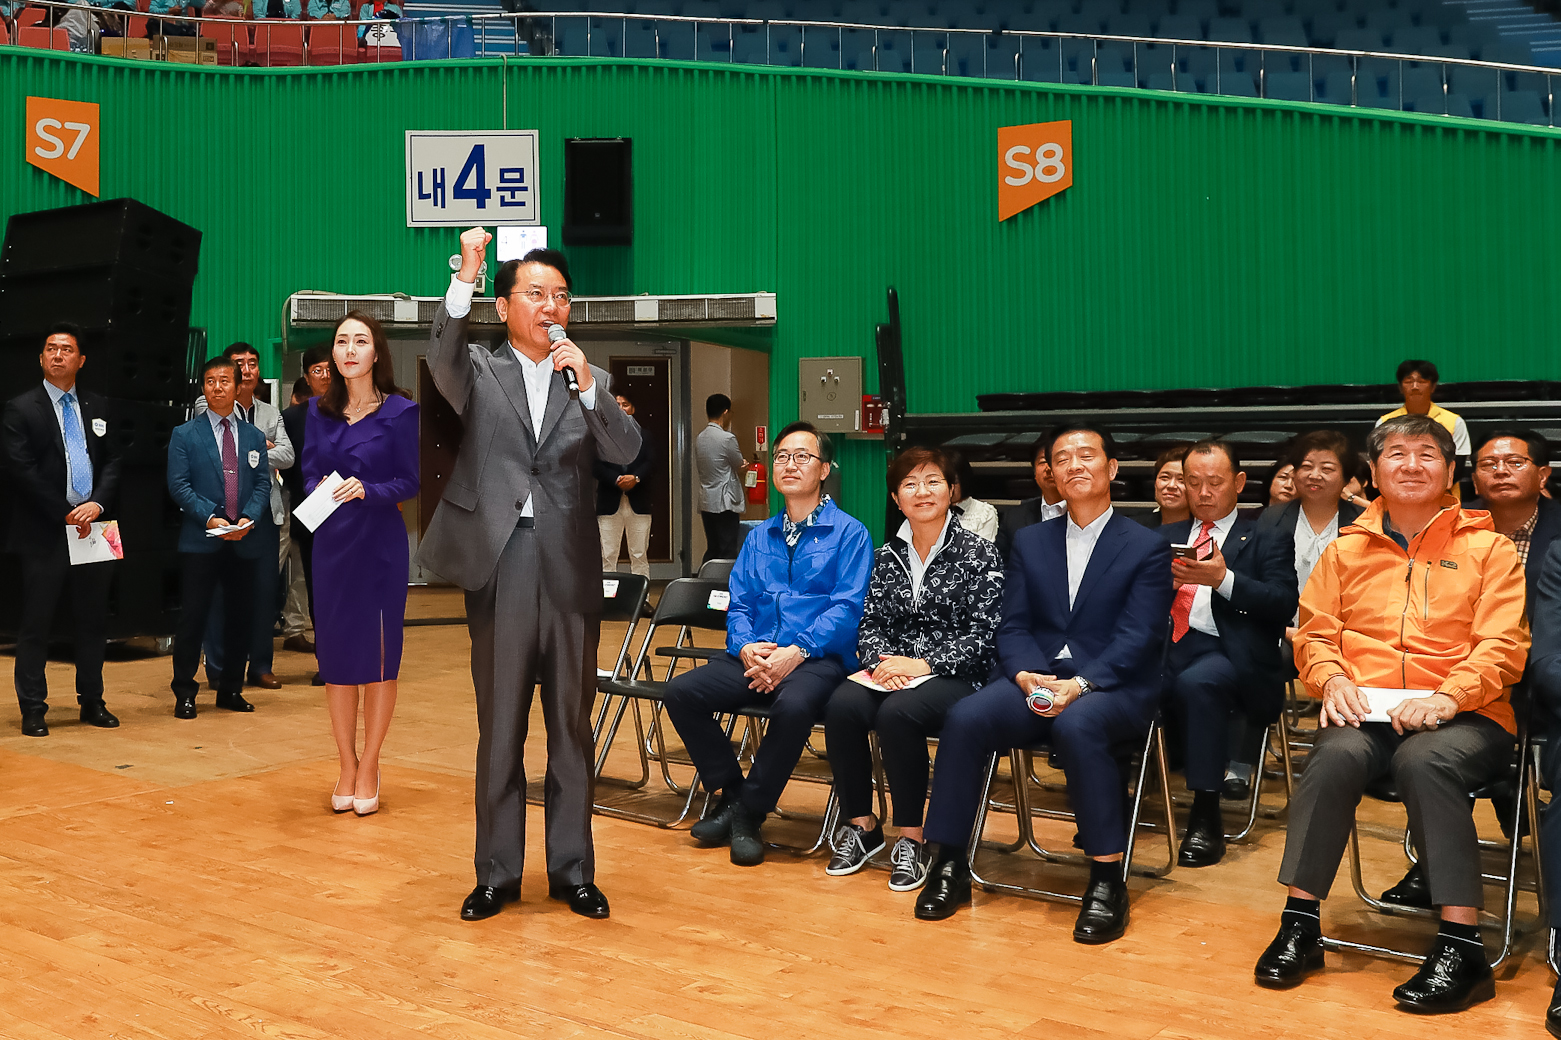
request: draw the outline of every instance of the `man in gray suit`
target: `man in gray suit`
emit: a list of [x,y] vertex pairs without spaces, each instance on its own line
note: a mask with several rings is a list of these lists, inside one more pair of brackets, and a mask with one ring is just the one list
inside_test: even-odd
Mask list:
[[[467,342],[467,327],[474,284],[492,236],[477,227],[461,235],[461,266],[434,321],[426,360],[439,392],[463,418],[464,432],[459,456],[419,550],[419,564],[464,588],[479,726],[476,772],[476,886],[461,907],[463,920],[482,920],[518,898],[524,853],[526,782],[523,754],[534,687],[540,682],[548,751],[544,804],[549,895],[584,917],[607,918],[608,902],[594,883],[592,734],[589,715],[594,701],[601,598],[593,461],[630,464],[641,445],[639,429],[616,404],[607,373],[588,364],[582,350],[567,338],[550,344],[549,328],[569,322],[571,284],[565,257],[552,250],[535,250],[500,267],[495,280],[496,311],[507,327],[507,341],[496,350]],[[578,401],[567,388],[563,369],[571,369],[578,384]]]
[[709,395],[706,403],[708,423],[695,440],[695,456],[701,488],[699,507],[708,545],[702,563],[714,559],[736,559],[742,540],[741,518],[745,505],[743,488],[740,477],[743,466],[743,457],[736,437],[729,431],[731,401],[725,394]]

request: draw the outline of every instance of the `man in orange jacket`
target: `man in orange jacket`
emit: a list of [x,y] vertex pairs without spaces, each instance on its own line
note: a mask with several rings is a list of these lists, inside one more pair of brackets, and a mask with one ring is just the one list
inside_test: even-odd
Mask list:
[[[1483,892],[1469,792],[1509,767],[1516,729],[1509,688],[1521,677],[1529,644],[1523,570],[1512,541],[1496,532],[1488,514],[1461,510],[1451,495],[1456,447],[1446,428],[1425,415],[1407,415],[1383,421],[1367,439],[1373,479],[1382,495],[1324,551],[1302,596],[1295,657],[1302,681],[1323,700],[1317,744],[1293,798],[1280,881],[1290,893],[1279,932],[1255,966],[1256,981],[1265,985],[1292,986],[1323,966],[1319,909],[1336,875],[1360,798],[1370,783],[1390,779],[1407,809],[1410,831],[1443,923],[1421,970],[1392,994],[1411,1011],[1457,1011],[1494,996],[1494,980],[1477,927]],[[1371,701],[1390,703],[1394,692],[1410,695],[1375,713]]]

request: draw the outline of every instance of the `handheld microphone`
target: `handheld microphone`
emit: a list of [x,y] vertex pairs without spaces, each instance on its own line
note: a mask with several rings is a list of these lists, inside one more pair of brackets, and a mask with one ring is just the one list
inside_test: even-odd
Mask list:
[[[580,390],[577,378],[573,369],[567,367],[562,370],[571,400],[579,400]],[[549,325],[548,336],[550,343],[555,344],[567,339],[567,332],[563,326],[558,324]]]

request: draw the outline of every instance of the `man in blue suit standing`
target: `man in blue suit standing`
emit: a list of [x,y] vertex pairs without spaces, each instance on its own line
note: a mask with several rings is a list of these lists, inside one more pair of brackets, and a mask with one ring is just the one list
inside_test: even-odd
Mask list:
[[[205,625],[216,587],[221,584],[226,602],[223,669],[216,704],[227,710],[247,712],[255,709],[241,694],[251,639],[255,561],[265,547],[256,539],[244,540],[270,507],[270,472],[265,435],[235,414],[236,368],[231,358],[220,356],[207,360],[201,375],[208,411],[175,429],[168,448],[167,487],[184,514],[178,545],[182,560],[182,606],[174,640],[172,689],[176,699],[175,716],[183,720],[196,718],[197,674]],[[242,529],[216,536],[207,535],[208,529],[235,526]]]
[[1088,944],[1107,943],[1123,935],[1129,911],[1123,865],[1127,835],[1119,754],[1147,733],[1161,690],[1161,661],[1172,596],[1170,547],[1160,536],[1112,510],[1109,487],[1117,472],[1116,449],[1108,432],[1086,424],[1071,424],[1049,433],[1048,459],[1067,506],[1067,514],[1017,531],[1006,571],[1003,621],[997,634],[997,677],[950,710],[941,735],[924,835],[941,849],[914,912],[919,919],[943,920],[971,899],[966,856],[990,755],[1045,740],[1062,762],[1083,848],[1093,863],[1073,939]]

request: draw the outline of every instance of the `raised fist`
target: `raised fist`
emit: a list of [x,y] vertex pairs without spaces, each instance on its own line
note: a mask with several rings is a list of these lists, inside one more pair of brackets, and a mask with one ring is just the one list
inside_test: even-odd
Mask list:
[[460,236],[461,266],[457,276],[462,281],[475,282],[484,259],[486,247],[492,240],[493,236],[480,226],[464,231]]

